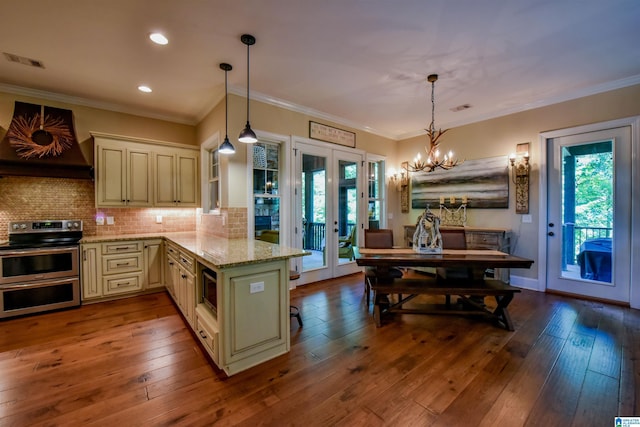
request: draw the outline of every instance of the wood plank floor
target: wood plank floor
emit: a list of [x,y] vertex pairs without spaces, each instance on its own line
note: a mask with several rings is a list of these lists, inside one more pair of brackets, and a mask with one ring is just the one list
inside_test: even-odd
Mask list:
[[510,307],[516,330],[511,333],[483,320],[450,316],[397,315],[377,329],[363,298],[363,278],[360,274],[305,286],[292,291],[292,303],[301,308],[305,327],[291,323],[292,352],[229,378],[211,364],[165,292],[0,322],[0,426],[81,426],[200,425],[401,426],[611,426],[615,415],[640,416],[640,311],[616,306],[527,291],[517,295]]

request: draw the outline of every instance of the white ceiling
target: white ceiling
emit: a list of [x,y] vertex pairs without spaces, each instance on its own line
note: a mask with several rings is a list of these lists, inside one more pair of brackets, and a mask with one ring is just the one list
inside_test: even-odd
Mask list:
[[[235,68],[228,74],[231,93],[246,94],[246,46],[239,40],[242,33],[254,34],[258,42],[250,48],[251,98],[260,99],[392,138],[402,138],[419,134],[430,122],[430,90],[425,77],[433,72],[441,75],[435,87],[436,127],[449,127],[640,83],[640,0],[630,0],[275,0],[3,0],[0,5],[0,51],[43,61],[44,69],[13,63],[0,56],[0,90],[19,92],[27,87],[34,94],[180,122],[196,124],[224,94],[224,74],[218,63],[229,62]],[[171,42],[165,46],[153,45],[146,36],[156,29],[165,33]],[[153,87],[153,94],[143,94],[136,89],[140,83]],[[468,103],[472,108],[453,113],[450,109]]]

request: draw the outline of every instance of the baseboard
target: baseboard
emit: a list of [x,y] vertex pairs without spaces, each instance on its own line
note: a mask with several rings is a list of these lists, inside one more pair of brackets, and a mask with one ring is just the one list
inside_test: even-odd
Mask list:
[[510,285],[525,289],[544,292],[546,290],[540,288],[539,280],[537,279],[519,276],[510,275]]

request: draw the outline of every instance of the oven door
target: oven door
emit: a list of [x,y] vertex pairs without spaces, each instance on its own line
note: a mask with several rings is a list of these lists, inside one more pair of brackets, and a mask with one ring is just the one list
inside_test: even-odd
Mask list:
[[76,306],[80,305],[80,292],[79,277],[71,278],[39,281],[20,284],[4,285],[0,285],[0,318],[10,317]]
[[0,252],[0,285],[52,279],[79,276],[79,251],[78,246],[64,246],[66,247],[42,248],[37,248],[17,250],[12,250]]

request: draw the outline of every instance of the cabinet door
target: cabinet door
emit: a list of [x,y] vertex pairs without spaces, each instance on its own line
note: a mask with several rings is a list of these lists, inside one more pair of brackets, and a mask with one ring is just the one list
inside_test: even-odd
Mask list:
[[102,297],[101,277],[100,279],[99,261],[100,245],[96,244],[94,245],[82,245],[82,300],[87,300],[93,298]]
[[126,174],[125,149],[116,147],[98,145],[97,150],[97,157],[96,161],[97,165],[96,198],[96,202],[97,206],[123,206],[126,202],[125,178]]
[[156,240],[144,241],[144,269],[145,275],[144,288],[149,289],[164,287],[163,272],[163,262],[162,239]]
[[152,197],[151,184],[152,182],[151,153],[148,151],[136,149],[134,150],[127,150],[127,198],[126,204],[129,206],[152,206]]
[[179,277],[179,273],[177,260],[173,257],[167,254],[166,259],[166,266],[165,275],[166,285],[167,289],[176,303],[178,303],[177,298],[177,292]]
[[175,164],[175,156],[171,154],[155,153],[154,157],[155,175],[154,204],[157,206],[174,206],[177,201],[175,182],[176,173]]
[[198,190],[199,177],[198,170],[198,156],[195,154],[187,153],[179,153],[177,156],[177,173],[176,177],[177,199],[179,206],[197,206],[199,193]]
[[195,299],[196,283],[194,274],[184,271],[184,298],[185,296],[184,305],[184,314],[192,328],[195,328],[195,310],[196,306]]

